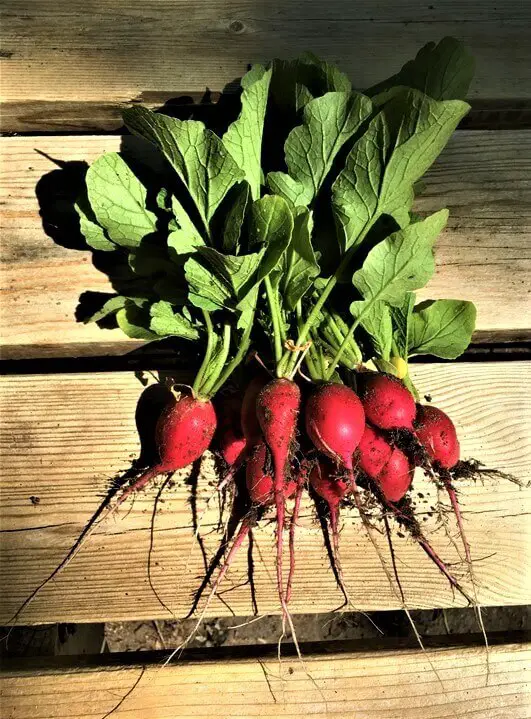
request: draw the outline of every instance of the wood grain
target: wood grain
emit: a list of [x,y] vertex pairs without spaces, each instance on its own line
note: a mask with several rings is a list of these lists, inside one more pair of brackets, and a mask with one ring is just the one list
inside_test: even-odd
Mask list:
[[[62,247],[44,232],[40,212],[44,213],[47,232],[57,237],[57,223],[69,207],[68,194],[83,168],[83,161],[91,162],[99,153],[119,149],[120,137],[105,137],[72,137],[2,138],[0,142],[6,159],[1,169],[0,188],[2,239],[2,293],[0,297],[0,330],[5,358],[88,355],[125,352],[137,346],[137,342],[129,341],[118,331],[101,330],[93,325],[86,326],[75,322],[74,315],[80,294],[86,290],[111,292],[107,277],[93,266],[90,252]],[[426,190],[419,202],[420,210],[431,211],[447,205],[451,212],[448,228],[439,239],[437,250],[438,272],[420,297],[471,298],[478,306],[477,329],[491,341],[509,332],[513,339],[528,337],[531,326],[531,304],[529,300],[531,279],[531,131],[505,132],[466,131],[457,134],[426,178]],[[74,244],[76,232],[75,220],[70,219],[70,233],[63,231],[59,240],[68,247]],[[49,158],[70,164],[60,170]]]
[[[0,514],[3,546],[0,582],[4,589],[0,621],[7,621],[24,598],[55,567],[97,507],[114,476],[131,466],[131,460],[139,454],[134,412],[143,388],[131,373],[99,374],[2,377],[1,381],[3,446]],[[21,623],[78,622],[170,617],[149,588],[146,568],[153,504],[157,489],[153,486],[106,524],[100,526],[76,559],[40,594],[19,619]],[[413,369],[418,387],[453,417],[459,430],[464,458],[474,456],[523,480],[530,480],[531,406],[525,388],[530,380],[529,363],[512,363],[418,365]],[[463,482],[460,491],[467,533],[473,549],[480,600],[486,605],[524,604],[531,601],[529,516],[531,493],[506,481],[488,480],[483,484]],[[166,490],[155,522],[152,579],[158,592],[176,616],[184,616],[191,607],[191,597],[204,570],[191,528],[190,489],[185,482],[187,471],[176,475],[175,487]],[[341,603],[310,502],[305,503],[297,545],[298,567],[292,605],[294,613],[327,612]],[[378,560],[353,509],[343,513],[343,565],[354,605],[364,611],[398,607]],[[461,603],[416,545],[394,533],[400,574],[409,606],[422,608],[456,606]],[[421,477],[416,477],[414,497],[419,516],[435,546],[467,583],[466,572],[448,535],[431,508],[446,499]],[[274,525],[264,520],[255,532],[255,584],[260,614],[278,612],[274,586]],[[247,579],[246,556],[240,556],[225,583],[235,589],[224,597],[238,617],[252,614],[249,585],[235,587]],[[211,556],[219,545],[217,501],[203,519],[206,550]],[[212,458],[204,461],[197,491],[198,515],[202,515],[214,478]],[[216,599],[208,609],[211,616],[226,614],[228,608]],[[453,519],[445,514],[452,537],[456,535]],[[385,538],[381,537],[383,552],[387,552]]]
[[[485,682],[485,656],[482,648],[450,648],[430,651],[432,666],[419,650],[343,653],[305,657],[305,670],[297,660],[284,659],[280,677],[278,663],[273,660],[243,660],[227,662],[189,662],[165,667],[151,666],[146,670],[136,688],[113,716],[131,719],[172,719],[176,717],[202,719],[234,719],[238,717],[295,717],[304,716],[379,719],[442,719],[448,717],[483,719],[524,719],[529,716],[530,698],[526,663],[531,657],[529,645],[502,645],[491,648],[489,683]],[[4,719],[69,719],[82,716],[86,719],[99,719],[116,705],[141,676],[142,666],[134,665],[90,669],[8,672],[1,681]],[[437,680],[433,667],[444,685]]]
[[[424,44],[451,34],[463,40],[477,60],[477,72],[471,91],[471,98],[529,99],[531,56],[527,31],[531,17],[529,3],[504,5],[496,0],[486,0],[479,4],[470,0],[444,0],[430,5],[406,0],[380,2],[331,0],[324,8],[320,0],[256,2],[233,0],[192,3],[188,0],[90,0],[71,0],[67,13],[60,4],[47,0],[29,5],[23,0],[9,0],[3,12],[2,93],[4,102],[18,104],[17,116],[3,117],[4,131],[15,130],[35,112],[35,102],[86,103],[88,125],[110,106],[142,99],[155,91],[168,97],[210,89],[219,90],[244,72],[249,62],[266,61],[276,56],[291,57],[308,50],[340,64],[358,88],[368,87],[392,74]],[[57,118],[50,117],[50,127],[57,127]]]

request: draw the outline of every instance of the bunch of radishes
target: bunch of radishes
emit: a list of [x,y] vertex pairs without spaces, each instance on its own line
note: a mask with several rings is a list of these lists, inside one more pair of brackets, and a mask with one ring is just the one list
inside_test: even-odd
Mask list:
[[[474,71],[471,59],[458,42],[447,37],[436,46],[430,43],[393,78],[363,93],[353,91],[349,79],[336,68],[309,54],[292,62],[274,61],[269,69],[255,65],[242,80],[239,114],[221,135],[195,120],[180,120],[136,106],[124,112],[125,126],[156,148],[158,160],[141,166],[132,157],[110,152],[95,161],[86,174],[86,191],[76,204],[81,229],[91,247],[114,260],[114,281],[122,290],[85,321],[113,321],[129,336],[151,340],[170,338],[195,345],[204,358],[189,388],[182,388],[162,414],[155,429],[159,461],[110,494],[59,567],[32,593],[23,606],[74,557],[96,524],[158,476],[188,467],[211,448],[224,458],[227,470],[220,478],[220,489],[233,483],[249,508],[212,588],[215,593],[235,553],[266,507],[274,507],[277,526],[277,580],[279,601],[285,620],[292,588],[296,520],[305,489],[326,502],[337,578],[347,597],[340,564],[338,518],[341,502],[351,497],[371,537],[372,526],[357,485],[372,492],[384,510],[405,526],[455,587],[469,598],[421,531],[406,497],[417,465],[447,489],[462,533],[462,524],[453,481],[476,466],[461,462],[454,424],[440,409],[415,403],[418,396],[409,375],[408,358],[422,353],[453,359],[467,348],[474,328],[475,308],[469,301],[447,300],[416,304],[414,291],[424,286],[434,271],[433,245],[449,214],[444,210],[422,219],[411,210],[419,180],[436,158],[469,108],[462,100]],[[262,369],[242,384],[241,368],[248,357],[259,357]],[[286,578],[283,566],[284,534],[289,525],[290,565]],[[463,536],[468,561],[471,554]]]

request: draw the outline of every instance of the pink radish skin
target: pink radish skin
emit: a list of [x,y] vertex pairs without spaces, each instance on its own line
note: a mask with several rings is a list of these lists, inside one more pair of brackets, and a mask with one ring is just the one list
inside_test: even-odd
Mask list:
[[386,500],[395,503],[400,501],[405,495],[410,488],[413,477],[414,470],[411,466],[407,457],[401,450],[396,447],[393,448],[389,459],[381,471],[376,480]]
[[353,454],[358,446],[364,431],[365,423],[364,411],[361,402],[353,390],[342,384],[329,383],[321,386],[310,396],[305,409],[305,418],[306,432],[316,448],[331,459],[351,472],[353,467]]
[[245,449],[247,444],[245,438],[237,434],[233,427],[228,427],[222,434],[220,438],[220,452],[228,467],[233,467]]
[[392,453],[392,448],[382,433],[367,424],[358,448],[358,466],[366,475],[375,480],[388,462]]
[[285,600],[283,584],[282,559],[283,551],[283,533],[285,522],[285,475],[288,467],[291,448],[294,440],[301,399],[299,387],[293,382],[285,378],[271,380],[261,391],[256,402],[256,411],[261,430],[272,457],[274,476],[274,494],[277,518],[277,579],[278,591],[284,619],[288,618],[287,606]]
[[388,375],[373,373],[362,373],[357,376],[360,389],[360,397],[364,408],[367,421],[376,427],[386,430],[400,429],[413,430],[413,424],[416,414],[415,399],[399,379]]
[[76,555],[95,528],[105,519],[114,514],[128,497],[146,487],[151,480],[159,474],[176,471],[185,467],[201,457],[210,445],[216,429],[216,415],[212,402],[186,395],[173,402],[163,411],[156,425],[155,439],[160,459],[158,464],[148,469],[128,485],[121,489],[115,497],[105,499],[62,561],[44,581],[30,594],[17,611],[11,621],[14,622],[23,610],[37,595],[44,586],[69,564]]
[[460,458],[460,446],[454,424],[448,416],[441,410],[434,406],[427,406],[417,405],[417,414],[415,424],[415,433],[418,439],[432,460],[444,469],[450,469],[456,465]]

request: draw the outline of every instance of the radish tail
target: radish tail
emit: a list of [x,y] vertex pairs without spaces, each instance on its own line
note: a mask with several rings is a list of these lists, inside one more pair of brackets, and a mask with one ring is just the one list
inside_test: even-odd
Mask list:
[[463,546],[471,580],[474,594],[474,607],[476,614],[479,627],[483,636],[486,654],[486,684],[488,684],[490,675],[489,646],[486,630],[484,625],[481,607],[478,601],[476,583],[471,554],[470,546],[465,533],[460,507],[456,492],[450,481],[447,478],[444,482],[452,507],[457,523]]
[[245,539],[248,535],[253,525],[253,521],[248,518],[243,520],[225,560],[212,587],[211,591],[198,619],[192,630],[181,645],[171,652],[171,653],[164,663],[163,667],[170,663],[177,654],[181,654],[197,632],[205,616],[211,602],[218,590],[226,574]]
[[295,569],[295,542],[296,528],[299,515],[304,483],[305,475],[303,475],[303,479],[299,479],[296,492],[293,511],[290,524],[289,544],[290,564],[287,582],[286,597],[286,604],[289,604],[291,597],[293,580]]
[[142,489],[156,476],[167,470],[161,465],[157,465],[141,475],[119,493],[119,491],[110,493],[104,500],[89,521],[65,557],[60,563],[33,591],[24,601],[8,623],[13,625],[27,606],[35,599],[42,589],[62,571],[74,558],[98,525],[113,514],[130,495]]
[[329,518],[330,530],[332,541],[331,545],[334,563],[336,571],[336,577],[340,590],[343,595],[345,601],[343,606],[347,606],[351,604],[351,600],[346,587],[340,556],[339,545],[339,511],[337,507],[329,507]]

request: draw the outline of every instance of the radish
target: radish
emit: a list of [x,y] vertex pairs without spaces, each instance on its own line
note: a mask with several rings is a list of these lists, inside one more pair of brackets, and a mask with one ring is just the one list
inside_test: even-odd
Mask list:
[[262,434],[256,411],[256,404],[259,393],[268,382],[268,376],[264,373],[260,373],[253,378],[248,384],[242,400],[240,414],[240,424],[243,435],[243,443],[240,443],[240,451],[229,466],[229,470],[218,485],[218,490],[221,490],[228,486],[233,480],[235,475],[245,462],[256,444],[262,440]]
[[217,441],[219,451],[228,468],[232,467],[245,447],[246,443],[241,426],[241,400],[237,395],[233,395],[224,399],[217,407],[218,422]]
[[271,453],[274,475],[274,495],[277,518],[277,581],[279,597],[283,613],[283,618],[287,619],[287,607],[284,595],[282,565],[283,543],[283,533],[285,521],[285,496],[286,472],[288,468],[291,450],[294,442],[297,422],[301,399],[300,389],[295,382],[285,378],[280,378],[273,380],[263,387],[258,396],[256,404],[256,414],[266,443]]
[[354,391],[345,385],[332,383],[322,385],[312,393],[307,403],[305,411],[305,420],[306,432],[317,449],[344,468],[352,475],[353,463],[353,454],[358,446],[364,431],[365,419],[363,407],[358,397]]
[[375,373],[361,373],[357,375],[361,399],[367,421],[376,427],[385,430],[396,430],[403,429],[412,431],[416,412],[415,400],[409,391],[399,379],[390,375]]
[[14,622],[23,610],[37,595],[76,555],[90,535],[99,523],[113,514],[129,496],[145,488],[153,478],[160,474],[174,472],[187,466],[202,456],[208,448],[216,430],[216,415],[212,402],[189,395],[182,395],[178,401],[173,400],[162,413],[156,425],[155,436],[156,445],[159,456],[159,462],[148,469],[130,483],[110,493],[96,511],[66,556],[47,578],[35,589],[23,603],[9,622]]
[[328,462],[321,461],[314,465],[310,474],[310,483],[313,489],[320,498],[324,500],[328,508],[328,520],[332,542],[332,555],[337,582],[347,605],[350,601],[344,580],[339,550],[339,518],[340,504],[348,492],[349,485],[342,477],[338,477]]
[[367,424],[358,449],[358,468],[374,482],[379,498],[385,507],[391,511],[399,522],[405,526],[425,552],[447,578],[450,583],[468,599],[468,595],[464,591],[455,577],[450,573],[445,564],[422,533],[418,523],[403,510],[396,506],[396,503],[403,499],[409,488],[413,478],[414,470],[407,456],[397,447],[393,447],[383,433]]
[[399,502],[405,495],[409,489],[413,478],[414,469],[411,465],[407,457],[398,447],[394,447],[388,461],[378,476],[377,482],[386,499],[392,502]]
[[444,469],[452,469],[460,459],[460,447],[455,426],[448,416],[441,410],[434,406],[423,406],[418,403],[415,424],[415,434],[432,460],[440,467]]
[[[255,446],[247,463],[246,468],[246,484],[249,497],[253,505],[261,507],[265,507],[275,502],[274,489],[274,481],[271,472],[267,467],[268,462],[267,453],[267,447],[263,441]],[[286,498],[292,497],[297,487],[296,482],[289,480],[284,489],[284,494]]]
[[392,502],[397,502],[402,499],[410,487],[413,476],[413,470],[407,457],[398,447],[392,447],[382,433],[367,425],[358,449],[358,467],[369,477],[377,483],[385,498]]
[[367,476],[376,481],[378,477],[391,457],[392,452],[392,448],[383,433],[373,428],[371,425],[367,424],[366,426],[358,448],[358,466]]

